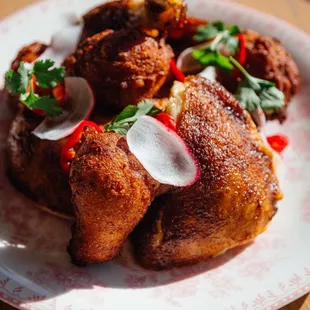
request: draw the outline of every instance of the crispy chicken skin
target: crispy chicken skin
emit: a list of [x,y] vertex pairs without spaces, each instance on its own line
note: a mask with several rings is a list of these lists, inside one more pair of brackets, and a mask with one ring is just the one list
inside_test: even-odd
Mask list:
[[11,69],[16,71],[19,68],[20,62],[26,62],[31,63],[37,59],[47,48],[47,45],[37,42],[35,42],[31,44],[22,48],[19,52],[17,56],[11,65]]
[[88,38],[81,43],[75,53],[67,58],[64,63],[68,75],[84,77],[91,85],[95,94],[97,104],[96,109],[105,112],[106,108],[121,109],[130,104],[135,104],[145,98],[152,98],[164,83],[169,73],[169,69],[170,61],[173,56],[173,51],[165,42],[164,38],[159,38],[155,39],[147,36],[142,32],[138,30],[123,30],[115,32],[108,30]]
[[137,224],[141,220],[154,197],[161,191],[160,184],[153,179],[129,150],[125,137],[114,133],[95,134],[90,132],[85,134],[85,139],[77,153],[77,155],[72,164],[70,179],[70,183],[72,191],[72,200],[75,207],[76,223],[73,227],[71,240],[68,249],[74,263],[78,265],[83,265],[102,262],[113,259],[118,253],[124,241]]
[[82,40],[108,29],[118,30],[142,26],[143,27],[155,28],[157,29],[164,30],[172,26],[177,26],[185,18],[186,12],[186,5],[180,0],[122,0],[118,1],[112,1],[101,5],[93,9],[83,16],[84,22],[84,30],[81,38]]
[[63,171],[60,165],[60,153],[64,140],[52,141],[42,140],[34,136],[31,132],[43,119],[25,108],[21,108],[18,113],[12,124],[8,139],[8,144],[9,176],[13,183],[19,190],[42,206],[55,213],[70,216],[73,214],[73,208],[71,202],[71,191],[68,182],[68,177]]
[[249,242],[264,230],[276,212],[276,203],[282,196],[274,171],[272,153],[262,142],[255,126],[247,112],[243,111],[234,97],[218,84],[199,77],[190,77],[186,79],[185,89],[181,95],[183,102],[183,109],[179,117],[177,132],[184,140],[201,165],[202,173],[198,182],[191,187],[175,189],[170,193],[156,199],[145,217],[135,230],[132,236],[138,261],[146,268],[161,269],[196,263],[202,260],[219,254],[230,248]]
[[[291,98],[298,92],[300,85],[300,76],[298,68],[288,51],[283,47],[282,43],[278,40],[269,36],[260,35],[260,34],[252,30],[246,30],[243,34],[245,39],[247,58],[244,66],[249,73],[254,76],[260,78],[274,82],[279,89],[285,94],[285,105],[280,112],[266,116],[270,119],[279,118],[280,120],[284,120],[286,116],[286,111]],[[230,92],[235,93],[237,86],[237,81],[234,79],[221,72],[219,75],[219,82],[226,87]]]

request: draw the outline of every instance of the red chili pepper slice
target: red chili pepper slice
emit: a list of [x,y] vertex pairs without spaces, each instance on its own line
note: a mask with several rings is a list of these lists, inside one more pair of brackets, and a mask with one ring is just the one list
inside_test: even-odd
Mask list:
[[163,112],[158,114],[155,117],[158,121],[162,122],[165,126],[175,131],[176,131],[176,124],[175,120],[168,114]]
[[[246,61],[247,56],[246,52],[246,48],[244,36],[242,34],[238,34],[237,37],[239,41],[239,50],[236,56],[237,60],[240,64],[241,66],[245,66],[244,65]],[[233,75],[235,78],[238,77],[239,73],[239,70],[236,68],[235,67],[233,74]]]
[[76,154],[74,150],[73,149],[76,144],[78,144],[82,136],[83,131],[85,127],[90,127],[94,128],[97,132],[97,133],[101,133],[102,131],[100,127],[95,123],[90,121],[82,121],[80,125],[78,126],[74,132],[68,139],[64,145],[61,152],[60,161],[61,166],[66,173],[69,173],[71,164],[71,162],[74,158]]
[[59,103],[59,105],[63,105],[65,101],[66,97],[65,88],[63,84],[59,83],[58,84],[52,91],[52,93],[55,98]]
[[276,134],[278,135],[275,135],[267,137],[267,140],[269,144],[272,149],[279,153],[283,152],[286,147],[288,146],[289,142],[288,137],[284,135],[280,134]]
[[178,68],[174,59],[171,59],[170,66],[170,70],[176,79],[177,80],[181,82],[184,82],[185,78],[185,76],[182,71]]

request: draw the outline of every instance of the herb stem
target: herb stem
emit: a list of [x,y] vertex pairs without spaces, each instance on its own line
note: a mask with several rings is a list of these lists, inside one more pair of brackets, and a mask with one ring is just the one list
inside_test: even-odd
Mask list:
[[249,74],[238,61],[231,56],[230,55],[229,59],[232,64],[238,69],[242,72],[242,73],[247,79],[251,79],[251,76]]
[[227,30],[224,31],[220,33],[215,37],[213,41],[209,47],[211,50],[215,51],[217,48],[218,44],[222,41],[223,37],[227,35],[228,33],[229,35],[229,31]]

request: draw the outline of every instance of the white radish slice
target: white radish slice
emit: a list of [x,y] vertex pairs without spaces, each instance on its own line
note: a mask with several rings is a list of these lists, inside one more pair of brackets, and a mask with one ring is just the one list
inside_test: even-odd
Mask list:
[[257,126],[258,129],[265,134],[266,118],[266,117],[263,111],[259,106],[256,110],[250,113],[253,120]]
[[198,75],[205,78],[209,79],[211,81],[216,82],[216,68],[212,66],[208,66],[208,67],[199,73]]
[[154,118],[147,116],[141,116],[127,133],[127,141],[130,151],[134,154],[144,167],[154,179],[161,183],[180,187],[189,186],[195,183],[198,179],[200,175],[200,171],[199,166],[181,137]]
[[82,33],[83,27],[83,22],[76,24],[72,24],[58,32],[53,35],[50,46],[46,50],[36,61],[36,62],[40,60],[46,59],[50,59],[54,61],[56,67],[60,66],[66,57],[75,52],[79,42]]
[[43,140],[47,140],[56,141],[72,134],[82,121],[88,118],[92,112],[95,104],[94,96],[91,88],[85,79],[76,77],[65,78],[65,83],[66,95],[69,109],[64,111],[63,114],[58,117],[46,117],[38,127],[34,129],[32,133],[37,137]]
[[176,62],[177,66],[183,73],[187,74],[191,74],[200,72],[203,68],[199,63],[198,61],[193,58],[192,54],[193,50],[198,49],[203,49],[207,47],[207,46],[211,44],[208,42],[207,43],[203,43],[193,47],[190,47],[184,50],[179,56]]

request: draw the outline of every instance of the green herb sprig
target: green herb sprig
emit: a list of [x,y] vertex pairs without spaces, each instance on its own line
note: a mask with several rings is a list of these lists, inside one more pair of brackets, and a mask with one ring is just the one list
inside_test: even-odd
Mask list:
[[107,132],[114,132],[119,134],[126,135],[131,126],[137,121],[139,117],[146,115],[152,116],[157,114],[161,112],[161,111],[155,108],[152,100],[142,100],[137,106],[133,105],[128,106],[111,122],[106,125],[105,130]]
[[197,32],[193,39],[199,42],[205,41],[213,39],[213,40],[206,48],[202,49],[197,49],[193,50],[192,55],[194,59],[198,61],[201,65],[206,66],[214,66],[224,70],[233,70],[233,66],[229,60],[229,58],[221,54],[219,50],[219,45],[225,46],[229,52],[233,54],[237,52],[239,44],[239,40],[234,36],[241,33],[240,29],[237,25],[233,25],[228,28],[226,26],[222,21],[218,21],[216,22],[212,22],[207,25],[203,25],[197,28]]
[[42,96],[42,97],[35,93],[33,86],[34,80],[36,85],[42,88],[55,88],[60,83],[64,81],[65,71],[64,67],[55,68],[52,60],[47,59],[45,60],[41,60],[35,63],[32,70],[26,69],[25,63],[21,62],[17,71],[10,70],[5,73],[5,85],[10,94],[15,95],[19,95],[19,100],[31,110],[35,109],[39,109],[43,111],[46,116],[59,116],[62,112],[62,108],[58,105],[58,101],[51,96]]
[[232,57],[228,58],[232,64],[237,68],[238,68],[245,78],[245,80],[240,83],[237,92],[235,96],[246,110],[250,112],[254,112],[259,106],[264,112],[269,113],[277,112],[281,110],[285,103],[285,97],[283,93],[277,88],[273,82],[272,82],[254,77],[247,72],[239,63],[239,62]]

